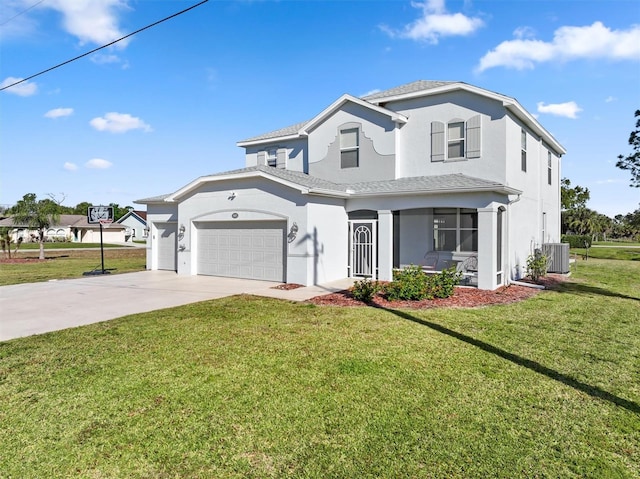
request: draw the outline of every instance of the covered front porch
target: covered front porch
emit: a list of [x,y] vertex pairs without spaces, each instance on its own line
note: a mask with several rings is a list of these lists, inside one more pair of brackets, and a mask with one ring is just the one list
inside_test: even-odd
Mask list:
[[454,266],[463,273],[463,284],[489,290],[495,289],[506,283],[508,276],[506,263],[506,203],[492,201],[476,207],[473,202],[431,201],[432,204],[401,209],[360,209],[349,212],[349,277],[366,277],[390,282],[393,275],[393,270],[411,265],[419,265],[427,272],[437,272]]

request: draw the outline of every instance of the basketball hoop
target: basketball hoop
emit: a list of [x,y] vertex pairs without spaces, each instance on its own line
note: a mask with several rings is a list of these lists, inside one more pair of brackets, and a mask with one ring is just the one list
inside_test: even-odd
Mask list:
[[102,227],[107,228],[113,223],[113,220],[111,219],[101,219],[100,218],[99,223]]

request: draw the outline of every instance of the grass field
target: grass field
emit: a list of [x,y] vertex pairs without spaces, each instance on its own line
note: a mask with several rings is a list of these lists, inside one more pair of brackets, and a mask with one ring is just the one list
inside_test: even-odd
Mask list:
[[[48,242],[44,244],[44,250],[65,249],[85,249],[100,248],[100,243],[87,243],[65,242]],[[38,243],[22,243],[18,250],[18,255],[24,251],[38,250],[39,252],[40,244]],[[103,248],[121,248],[122,245],[104,243]],[[15,248],[15,244],[11,245]]]
[[640,262],[595,260],[581,262],[572,280],[560,288],[514,305],[474,309],[406,310],[324,307],[246,296],[234,297],[128,317],[75,329],[0,343],[0,477],[244,478],[295,477],[314,478],[421,477],[436,478],[635,478],[640,476]]
[[[102,264],[101,257],[101,250],[84,250],[52,251],[46,252],[45,261],[34,261],[15,263],[0,263],[0,286],[60,279],[77,278],[82,277],[83,273],[97,269],[101,269]],[[104,268],[114,274],[144,270],[146,266],[146,248],[136,248],[124,249],[104,249]],[[25,258],[38,259],[39,251],[18,252],[13,258]]]

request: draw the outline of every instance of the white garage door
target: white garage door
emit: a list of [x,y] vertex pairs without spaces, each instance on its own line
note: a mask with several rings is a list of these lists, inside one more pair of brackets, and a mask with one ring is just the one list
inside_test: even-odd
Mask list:
[[203,223],[198,225],[198,245],[197,250],[198,274],[263,280],[285,282],[285,260],[284,247],[285,222],[260,222],[229,222]]
[[176,240],[177,224],[163,223],[161,224],[157,224],[158,246],[158,269],[176,271],[177,259],[177,251]]

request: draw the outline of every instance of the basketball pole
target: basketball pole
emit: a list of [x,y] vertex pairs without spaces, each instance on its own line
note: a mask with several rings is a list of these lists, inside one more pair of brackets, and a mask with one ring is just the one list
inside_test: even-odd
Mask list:
[[101,221],[100,224],[100,234],[101,254],[101,260],[102,274],[105,274],[104,261],[104,257],[103,238],[103,225]]

